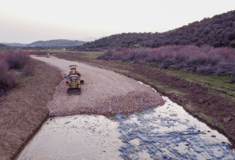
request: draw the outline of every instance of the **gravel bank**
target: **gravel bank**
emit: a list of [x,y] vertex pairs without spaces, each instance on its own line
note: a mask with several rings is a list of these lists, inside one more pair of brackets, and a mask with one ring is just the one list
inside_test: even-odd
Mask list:
[[61,71],[63,75],[68,73],[69,65],[75,64],[78,65],[78,70],[82,75],[81,79],[85,80],[85,83],[82,87],[82,95],[67,95],[66,88],[67,90],[66,81],[67,80],[63,80],[57,88],[54,96],[54,100],[48,104],[49,112],[49,116],[64,116],[77,114],[82,113],[100,114],[107,115],[114,115],[118,113],[127,114],[131,113],[147,108],[156,107],[164,104],[163,100],[159,94],[154,91],[151,87],[144,85],[140,85],[137,81],[112,71],[107,70],[96,67],[91,66],[84,64],[61,59],[54,57],[49,58],[32,56],[35,59],[43,61],[51,65],[58,67]]

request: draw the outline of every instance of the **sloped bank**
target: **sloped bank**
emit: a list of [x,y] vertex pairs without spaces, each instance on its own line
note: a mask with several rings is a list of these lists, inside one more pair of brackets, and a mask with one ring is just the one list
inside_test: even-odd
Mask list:
[[7,95],[0,97],[0,135],[0,159],[5,160],[14,159],[27,142],[34,134],[38,130],[42,124],[47,118],[48,114],[47,102],[52,100],[54,92],[56,87],[60,82],[62,78],[61,74],[56,68],[48,66],[45,63],[33,60],[35,67],[35,71],[34,76],[22,77],[17,88],[10,91]]

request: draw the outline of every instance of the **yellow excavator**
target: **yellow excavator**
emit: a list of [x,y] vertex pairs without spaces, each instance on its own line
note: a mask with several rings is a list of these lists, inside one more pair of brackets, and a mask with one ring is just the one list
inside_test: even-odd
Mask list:
[[84,80],[80,80],[81,74],[76,70],[77,66],[78,65],[72,65],[68,66],[70,67],[69,75],[67,76],[68,80],[69,81],[66,81],[67,86],[68,84],[67,93],[70,94],[81,94],[81,85],[84,84]]

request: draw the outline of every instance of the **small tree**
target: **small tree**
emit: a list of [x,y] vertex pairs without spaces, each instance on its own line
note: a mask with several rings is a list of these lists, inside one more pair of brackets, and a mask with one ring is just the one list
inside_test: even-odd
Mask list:
[[230,41],[230,46],[233,48],[235,48],[235,41],[234,39],[231,43]]

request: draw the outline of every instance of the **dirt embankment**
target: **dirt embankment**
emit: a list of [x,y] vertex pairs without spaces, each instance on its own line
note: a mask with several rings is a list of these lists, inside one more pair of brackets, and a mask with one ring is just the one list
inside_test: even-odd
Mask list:
[[81,79],[85,80],[84,86],[82,84],[81,95],[68,95],[66,91],[67,90],[66,79],[64,79],[56,90],[53,101],[48,104],[49,112],[49,116],[64,116],[78,114],[82,113],[103,115],[112,116],[118,114],[118,113],[127,114],[139,111],[146,108],[156,107],[164,104],[163,99],[149,86],[141,85],[136,81],[132,79],[122,75],[109,70],[103,69],[97,67],[91,66],[81,63],[69,61],[51,56],[50,58],[40,57],[33,56],[33,58],[43,61],[49,64],[57,67],[61,70],[63,74],[68,74],[69,65],[76,64],[79,72],[82,74]]
[[[199,119],[203,121],[213,128],[217,129],[226,136],[227,136],[232,143],[234,148],[235,142],[235,103],[227,98],[222,97],[217,94],[213,94],[209,92],[209,88],[203,86],[197,83],[188,81],[182,78],[166,74],[163,72],[159,72],[155,70],[145,67],[141,64],[124,63],[120,61],[108,60],[99,60],[81,57],[82,53],[78,54],[71,55],[65,54],[56,54],[57,57],[66,59],[71,60],[75,60],[108,69],[113,70],[127,76],[143,82],[147,84],[149,83],[145,80],[152,81],[155,85],[150,85],[162,94],[169,97],[173,101],[183,106],[186,110]],[[184,94],[180,96],[173,92],[171,94],[171,91],[167,92],[157,85],[160,84],[166,86],[171,90],[179,91]]]
[[0,159],[3,160],[13,159],[24,145],[29,139],[38,129],[46,118],[47,118],[48,114],[47,102],[53,99],[53,95],[56,87],[60,82],[62,78],[60,72],[56,68],[48,66],[45,63],[34,60],[35,72],[33,76],[26,77],[20,80],[17,88],[12,90],[6,95],[0,97]]

